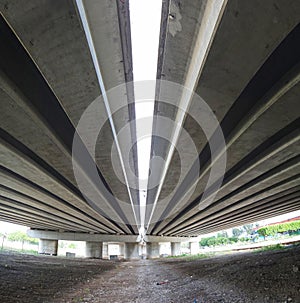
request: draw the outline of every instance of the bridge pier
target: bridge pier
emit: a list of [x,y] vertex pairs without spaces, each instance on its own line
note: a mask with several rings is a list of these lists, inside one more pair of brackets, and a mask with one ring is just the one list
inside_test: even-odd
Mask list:
[[125,245],[124,254],[124,258],[127,259],[138,259],[140,258],[139,253],[139,244],[135,242],[126,242]]
[[146,249],[147,259],[150,259],[159,258],[160,254],[160,246],[158,242],[147,242],[146,245]]
[[90,241],[86,241],[86,243],[85,254],[87,258],[97,258],[102,259],[103,255],[103,244],[102,242]]
[[103,242],[102,245],[102,258],[105,259],[109,259],[108,248],[108,244],[107,242]]
[[39,245],[38,252],[39,254],[43,254],[57,256],[58,250],[58,240],[44,239],[39,239]]
[[171,256],[177,256],[181,254],[181,243],[179,242],[171,242]]
[[125,256],[125,244],[123,243],[119,243],[119,249],[120,255],[118,255],[122,258],[126,257]]

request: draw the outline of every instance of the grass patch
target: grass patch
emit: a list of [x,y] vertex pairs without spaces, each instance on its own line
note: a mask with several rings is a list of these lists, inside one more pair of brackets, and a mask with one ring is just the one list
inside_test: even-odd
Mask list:
[[271,245],[260,248],[259,248],[256,250],[254,251],[257,252],[269,251],[280,250],[285,249],[286,247],[280,244],[274,244],[276,245]]
[[187,254],[183,254],[178,256],[169,256],[166,258],[172,258],[188,260],[194,260],[201,259],[210,258],[215,256],[215,253],[213,252],[209,253],[202,253],[194,255]]
[[11,248],[5,247],[2,249],[0,249],[0,252],[9,253],[26,254],[38,255],[38,251],[37,250],[29,249],[25,249],[21,250],[23,249]]

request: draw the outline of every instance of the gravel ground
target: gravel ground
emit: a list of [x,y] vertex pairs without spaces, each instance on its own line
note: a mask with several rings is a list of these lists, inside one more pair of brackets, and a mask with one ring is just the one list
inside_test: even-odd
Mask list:
[[240,253],[196,260],[179,258],[171,259],[131,261],[126,262],[98,260],[76,259],[69,259],[57,257],[0,254],[0,303],[20,302],[25,303],[57,303],[78,302],[97,303],[102,302],[109,303],[116,302],[163,303],[196,302],[200,303],[221,302],[227,303],[242,302],[246,303],[285,302],[300,303],[300,246],[282,250]]

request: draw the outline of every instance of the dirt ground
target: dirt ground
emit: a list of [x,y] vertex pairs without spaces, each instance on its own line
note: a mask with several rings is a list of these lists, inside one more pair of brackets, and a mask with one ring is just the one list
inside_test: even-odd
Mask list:
[[101,302],[110,303],[114,302],[169,303],[196,302],[200,303],[221,302],[235,303],[234,302],[256,303],[272,302],[276,303],[285,302],[300,303],[300,246],[277,251],[251,252],[220,256],[207,259],[190,260],[181,258],[171,259],[131,261],[126,262],[114,261],[59,258],[61,257],[0,254],[0,303],[20,302],[25,303],[53,303],[82,302],[95,303]]

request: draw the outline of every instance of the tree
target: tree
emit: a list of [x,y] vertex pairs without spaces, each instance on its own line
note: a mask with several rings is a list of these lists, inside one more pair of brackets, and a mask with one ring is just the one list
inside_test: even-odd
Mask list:
[[218,233],[217,236],[219,238],[228,238],[228,236],[227,231],[222,231]]
[[257,231],[259,235],[264,237],[269,236],[273,236],[277,234],[277,233],[292,232],[299,230],[300,230],[300,220],[296,221],[290,222],[285,223],[277,224],[263,227],[258,229],[258,231]]
[[233,228],[232,231],[233,236],[235,237],[239,237],[243,232],[243,230],[239,228]]
[[243,225],[243,228],[248,235],[250,235],[252,233],[253,229],[253,224],[245,224],[247,225]]
[[21,242],[22,244],[22,249],[23,251],[23,247],[25,242],[29,242],[32,241],[32,238],[28,237],[27,234],[21,231],[15,231],[17,232],[10,233],[7,238],[8,238],[9,241],[16,242]]
[[70,243],[68,246],[68,248],[72,249],[76,249],[76,247],[77,247],[75,243]]

